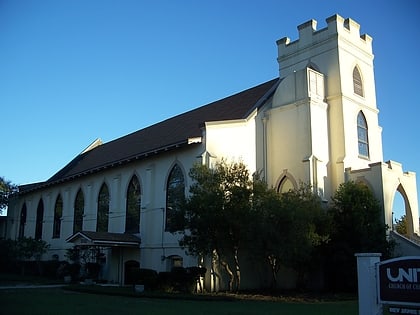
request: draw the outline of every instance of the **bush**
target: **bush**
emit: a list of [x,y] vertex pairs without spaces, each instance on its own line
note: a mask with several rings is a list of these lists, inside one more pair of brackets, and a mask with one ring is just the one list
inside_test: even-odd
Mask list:
[[146,291],[147,290],[154,290],[157,288],[158,284],[158,274],[155,270],[142,268],[132,268],[129,273],[129,274],[127,281],[125,281],[131,284],[140,284],[144,285]]
[[80,276],[80,272],[81,266],[79,263],[72,263],[74,264],[69,264],[68,267],[69,274],[71,277],[72,281],[76,281],[79,280]]
[[60,278],[58,274],[58,270],[59,270],[61,264],[63,264],[64,263],[57,260],[50,260],[48,261],[43,261],[41,262],[41,266],[42,276],[43,276],[54,279],[55,278]]
[[100,266],[98,263],[93,263],[89,262],[87,263],[86,264],[87,274],[86,278],[97,279],[99,278]]
[[193,268],[174,267],[171,272],[159,272],[159,288],[165,291],[170,292],[174,291],[183,292],[193,293],[195,289],[196,280],[199,272],[203,271]]

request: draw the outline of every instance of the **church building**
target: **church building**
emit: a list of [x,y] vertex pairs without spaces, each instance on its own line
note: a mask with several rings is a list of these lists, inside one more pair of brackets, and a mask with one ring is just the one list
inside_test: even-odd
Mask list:
[[286,37],[277,41],[279,77],[225,98],[173,117],[106,143],[97,140],[46,181],[22,186],[9,205],[6,237],[13,239],[25,236],[44,240],[51,246],[42,259],[66,260],[66,250],[75,246],[97,246],[100,250],[103,278],[110,282],[123,284],[128,266],[138,266],[158,271],[169,271],[175,266],[198,266],[197,257],[188,256],[178,243],[179,235],[170,233],[171,220],[180,194],[187,195],[192,182],[188,175],[190,168],[197,162],[211,166],[222,159],[244,162],[251,173],[259,172],[268,185],[275,188],[280,193],[299,186],[300,181],[308,184],[327,204],[340,184],[347,181],[361,181],[370,187],[383,207],[384,221],[391,227],[393,223],[392,208],[395,195],[400,193],[404,200],[409,235],[419,235],[419,216],[415,173],[403,171],[401,163],[383,160],[382,143],[382,128],[377,121],[379,112],[376,102],[372,42],[371,36],[360,33],[360,25],[352,19],[334,15],[326,19],[327,27],[317,30],[317,21],[311,20],[298,26],[299,38],[293,41]]

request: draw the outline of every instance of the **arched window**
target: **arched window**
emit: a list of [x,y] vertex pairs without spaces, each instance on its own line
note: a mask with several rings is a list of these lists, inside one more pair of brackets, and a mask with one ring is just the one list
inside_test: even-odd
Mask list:
[[177,255],[172,255],[168,257],[166,257],[167,267],[167,271],[169,272],[173,270],[175,268],[182,268],[183,266],[183,259],[181,256]]
[[185,189],[184,176],[182,170],[179,165],[175,164],[170,173],[168,179],[167,183],[166,208],[166,224],[165,226],[167,231],[177,231],[181,229],[176,219],[181,209],[182,205],[185,200]]
[[354,67],[353,72],[353,83],[354,93],[358,95],[363,97],[364,95],[362,78],[359,70],[358,67]]
[[60,237],[61,227],[61,221],[63,209],[63,201],[61,197],[61,195],[58,195],[55,205],[54,212],[53,231],[53,238],[58,238]]
[[368,128],[366,120],[364,115],[361,110],[357,117],[357,123],[358,143],[358,149],[359,155],[365,157],[369,157],[369,151],[368,132]]
[[38,204],[36,218],[35,235],[35,239],[40,240],[38,239],[42,239],[42,235],[44,215],[44,206],[43,201],[41,198]]
[[22,207],[21,213],[20,215],[19,232],[18,236],[19,238],[23,238],[25,233],[25,228],[27,217],[27,210],[26,203],[24,203]]
[[141,189],[140,184],[138,178],[134,175],[130,181],[127,191],[126,208],[126,220],[125,233],[140,233],[140,218],[141,196]]
[[109,205],[109,193],[107,185],[104,183],[101,188],[98,197],[97,221],[97,225],[96,230],[98,232],[108,232],[108,227]]
[[278,186],[278,190],[277,188],[278,193],[286,193],[290,191],[295,189],[294,185],[292,181],[289,177],[285,176],[281,179],[281,180]]
[[76,232],[82,231],[83,227],[84,204],[84,197],[83,193],[81,189],[80,188],[76,196],[74,206],[73,229],[73,233],[78,233]]

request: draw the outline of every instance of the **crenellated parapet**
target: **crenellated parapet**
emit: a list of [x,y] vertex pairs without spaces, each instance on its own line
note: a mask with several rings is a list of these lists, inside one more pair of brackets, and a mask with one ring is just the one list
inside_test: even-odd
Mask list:
[[326,19],[327,27],[319,30],[316,29],[317,25],[317,21],[312,19],[298,26],[299,38],[292,42],[289,37],[280,38],[277,42],[279,59],[303,50],[308,47],[316,47],[314,45],[337,37],[355,43],[367,53],[372,54],[372,37],[366,34],[360,35],[360,25],[355,21],[349,18],[345,19],[337,14]]

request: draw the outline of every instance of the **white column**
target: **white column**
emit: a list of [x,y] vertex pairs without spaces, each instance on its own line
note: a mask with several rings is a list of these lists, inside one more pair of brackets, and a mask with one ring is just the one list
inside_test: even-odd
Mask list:
[[356,253],[355,255],[357,259],[358,287],[359,315],[382,315],[382,305],[378,303],[378,294],[376,274],[376,266],[380,261],[381,253]]

